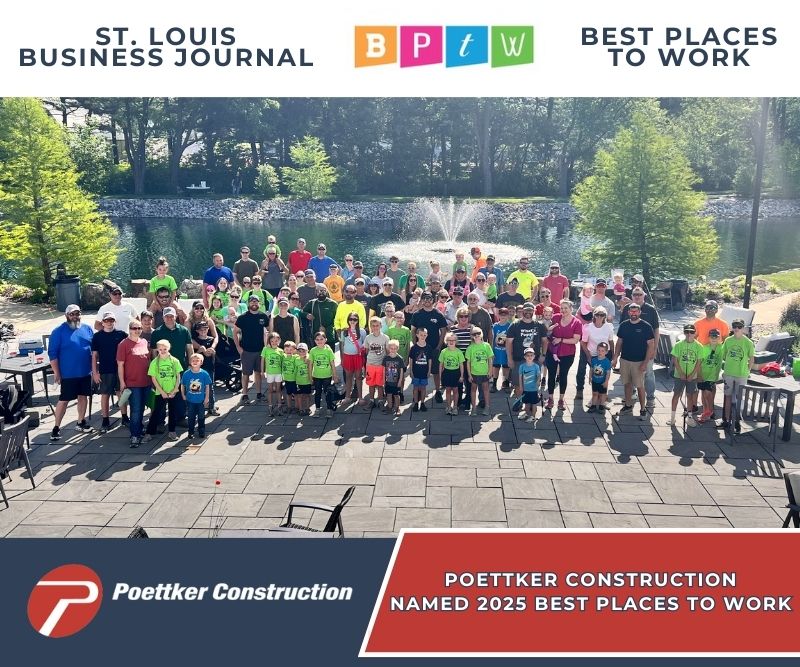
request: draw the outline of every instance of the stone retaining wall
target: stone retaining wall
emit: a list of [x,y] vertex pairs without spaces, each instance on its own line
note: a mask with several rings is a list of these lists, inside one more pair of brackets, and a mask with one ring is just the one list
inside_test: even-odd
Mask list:
[[[99,203],[101,210],[111,217],[203,218],[245,220],[294,220],[307,219],[333,223],[343,223],[352,221],[397,220],[404,218],[413,203],[373,202],[337,202],[333,201],[315,202],[279,199],[262,201],[239,198],[217,199],[196,198],[178,199],[128,199],[102,198]],[[570,220],[575,216],[575,209],[568,203],[505,203],[489,202],[489,206],[497,216],[510,221],[547,220],[551,221]],[[715,197],[708,200],[704,213],[718,219],[745,218],[751,214],[752,201],[733,197]],[[761,204],[761,218],[800,217],[800,200],[764,199]]]

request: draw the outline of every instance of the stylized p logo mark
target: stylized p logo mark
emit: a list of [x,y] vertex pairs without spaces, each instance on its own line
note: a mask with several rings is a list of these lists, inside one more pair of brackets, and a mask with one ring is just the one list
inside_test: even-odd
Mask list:
[[41,578],[34,587],[28,601],[28,618],[35,630],[46,637],[59,638],[74,634],[86,627],[93,619],[100,607],[102,600],[102,584],[97,574],[91,569],[83,565],[71,564],[53,569]]

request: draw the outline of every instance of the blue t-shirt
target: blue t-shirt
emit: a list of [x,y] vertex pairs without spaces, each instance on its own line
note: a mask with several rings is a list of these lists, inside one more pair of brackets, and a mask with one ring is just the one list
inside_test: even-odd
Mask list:
[[49,340],[48,353],[51,360],[56,359],[59,363],[59,370],[62,378],[82,378],[91,374],[91,344],[94,333],[91,327],[82,323],[78,328],[73,329],[65,322],[53,330]]
[[528,392],[538,391],[539,381],[541,374],[541,367],[536,363],[524,363],[519,366],[519,371],[522,381],[523,391]]
[[611,363],[608,357],[601,359],[596,356],[591,359],[591,378],[592,384],[596,384],[600,385],[604,384],[611,370]]
[[216,285],[220,278],[224,277],[230,284],[233,284],[234,278],[233,273],[230,268],[224,266],[218,269],[213,265],[204,272],[203,282],[207,284],[216,286]]
[[181,384],[185,387],[186,401],[189,403],[202,403],[205,401],[206,387],[211,385],[212,381],[210,375],[202,368],[196,373],[191,369],[184,372],[181,377]]
[[511,325],[510,321],[504,324],[496,323],[492,326],[493,336],[493,347],[494,359],[493,364],[496,366],[504,366],[508,365],[507,353],[505,348],[507,332]]
[[322,283],[330,274],[330,267],[332,264],[336,264],[335,260],[327,256],[320,258],[316,255],[309,259],[308,268],[315,272],[315,278],[318,283]]
[[492,274],[497,276],[496,287],[502,287],[505,283],[505,275],[503,270],[495,266],[491,271],[485,266],[479,269],[479,273],[483,273],[484,275],[488,275]]

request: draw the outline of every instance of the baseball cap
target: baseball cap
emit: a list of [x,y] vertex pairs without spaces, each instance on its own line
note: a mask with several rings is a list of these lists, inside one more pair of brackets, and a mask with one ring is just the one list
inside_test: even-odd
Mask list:
[[421,295],[421,299],[433,299],[433,297],[432,293],[428,291],[424,291]]
[[255,301],[259,302],[261,301],[261,297],[259,295],[255,294],[251,294],[248,299],[248,301]]
[[317,249],[326,249],[326,245],[323,243],[319,243],[317,247]]
[[355,261],[353,265],[355,269],[356,268],[362,268],[363,270],[363,263],[360,261]]
[[517,286],[519,283],[518,279],[515,277],[516,278],[512,278],[508,283],[509,285],[513,285]]
[[696,329],[694,325],[695,324],[685,324],[683,328],[684,333],[696,333]]
[[353,256],[350,254],[346,254],[344,258],[346,260],[353,260]]
[[644,282],[644,276],[641,274],[638,273],[633,275],[632,279],[639,282]]
[[535,305],[531,302],[525,302],[522,307],[523,307],[523,310],[535,310]]
[[478,253],[480,253],[481,252],[480,247],[476,246],[475,246],[471,248],[470,253],[473,254],[477,252]]
[[529,346],[529,348],[525,348],[523,354],[535,354],[535,352],[532,347],[531,349]]
[[376,276],[377,277],[373,277],[368,284],[381,286],[381,279]]
[[205,328],[209,328],[208,321],[204,319],[199,321],[195,324],[195,329]]
[[502,307],[497,311],[499,315],[508,315],[509,313],[509,309],[505,307]]
[[306,239],[301,237],[297,239],[298,244],[299,242],[306,243]]
[[65,310],[65,314],[68,315],[73,312],[80,312],[80,309],[81,310],[79,306],[75,304],[71,304],[67,306]]
[[709,331],[709,337],[712,338],[717,338],[721,337],[721,333],[718,329],[714,328]]
[[329,271],[331,269],[336,269],[340,268],[339,265],[335,263],[331,263],[329,267]]
[[122,295],[123,293],[122,289],[120,287],[116,286],[110,289],[110,293],[113,294],[118,294]]
[[354,284],[357,285],[365,285],[366,283],[365,279],[361,277],[356,279],[355,278]]
[[635,303],[631,303],[628,307],[629,311],[634,309],[638,311],[641,311],[641,307],[640,305]]
[[306,343],[302,343],[302,342],[297,345],[297,349],[300,350],[308,351],[308,347]]
[[278,304],[287,304],[289,303],[287,299],[282,297],[278,299]]
[[304,271],[304,276],[311,276],[315,275],[315,273],[312,269],[308,269]]
[[453,294],[456,294],[463,295],[464,291],[462,287],[458,286],[453,289]]
[[604,278],[600,278],[596,280],[595,285],[596,286],[607,286],[607,282],[606,281]]
[[486,261],[495,261],[495,256],[491,254],[490,254],[486,256]]
[[394,284],[393,279],[389,277],[383,278],[382,285],[387,286],[385,285],[393,286]]
[[101,318],[102,321],[111,320],[116,320],[114,313],[110,311],[106,311],[102,313]]
[[176,311],[173,307],[168,307],[163,309],[163,315],[164,317],[169,316],[176,316]]
[[462,266],[459,266],[456,272],[459,273],[466,273],[466,269]]
[[551,260],[549,267],[552,268],[560,268],[560,265],[558,261],[553,260],[552,262]]
[[709,309],[717,310],[718,308],[718,303],[714,300],[707,300],[704,307],[708,310]]
[[744,327],[745,325],[744,320],[740,318],[737,318],[732,320],[731,325],[733,327]]

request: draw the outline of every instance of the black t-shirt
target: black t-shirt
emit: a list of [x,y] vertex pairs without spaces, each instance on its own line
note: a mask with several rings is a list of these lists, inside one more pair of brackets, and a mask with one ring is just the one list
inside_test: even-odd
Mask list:
[[[203,338],[195,331],[192,336],[193,342],[206,348],[212,348],[215,339],[207,335]],[[203,360],[202,369],[209,371],[214,367],[215,356],[207,356],[203,355]],[[202,351],[197,352],[202,354]]]
[[634,325],[630,320],[626,320],[621,323],[618,329],[617,335],[623,342],[621,358],[627,361],[636,362],[640,362],[645,360],[648,346],[648,341],[654,339],[654,332],[652,326],[647,322],[641,319]]
[[518,292],[516,294],[512,295],[506,292],[497,296],[496,305],[497,309],[504,307],[509,309],[512,313],[517,305],[523,305],[525,302],[523,295]]
[[116,329],[110,332],[100,331],[95,332],[91,342],[91,348],[92,352],[98,352],[98,370],[100,374],[117,373],[117,367],[116,354],[119,343],[127,337],[125,333]]
[[429,348],[433,350],[437,349],[440,344],[440,330],[447,327],[447,321],[443,315],[436,309],[429,311],[422,309],[415,313],[411,319],[411,325],[417,329],[424,328],[427,330],[428,334],[426,341]]
[[264,346],[264,331],[268,328],[270,315],[261,312],[253,313],[249,311],[237,317],[235,326],[241,331],[240,338],[240,344],[243,350],[250,352],[261,352]]
[[369,309],[376,312],[379,317],[384,317],[384,308],[386,303],[391,301],[395,307],[396,311],[399,311],[404,309],[406,305],[402,297],[396,293],[391,293],[388,297],[382,292],[372,298],[369,304]]
[[398,355],[394,357],[387,355],[383,358],[383,365],[385,373],[385,385],[398,385],[401,371],[405,369],[405,363],[402,357]]
[[356,294],[354,297],[355,301],[362,303],[365,307],[368,307],[371,298],[368,294],[364,293],[365,294]]
[[[655,308],[649,304],[646,303],[641,306],[641,319],[649,323],[654,330],[659,328],[660,322],[658,314]],[[621,321],[630,320],[629,309],[630,303],[623,308],[621,317]]]
[[524,350],[529,347],[533,349],[537,360],[541,353],[542,347],[542,339],[547,336],[547,332],[543,324],[534,320],[528,323],[520,320],[510,326],[506,334],[507,339],[513,337],[512,348],[512,359],[516,362],[522,362],[524,359]]
[[411,363],[411,370],[413,378],[428,378],[429,361],[435,353],[435,349],[427,345],[425,347],[415,344],[410,348],[409,355],[409,359]]

